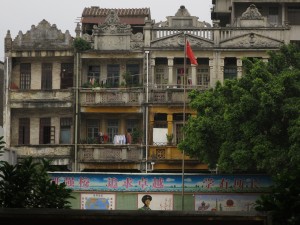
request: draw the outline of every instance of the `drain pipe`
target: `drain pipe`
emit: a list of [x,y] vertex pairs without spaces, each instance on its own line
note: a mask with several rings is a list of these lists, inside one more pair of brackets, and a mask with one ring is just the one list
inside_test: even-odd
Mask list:
[[75,146],[74,152],[75,156],[74,163],[75,163],[74,167],[74,171],[77,172],[78,168],[78,133],[78,100],[79,76],[79,53],[76,53],[76,81],[75,98],[75,138],[74,142]]

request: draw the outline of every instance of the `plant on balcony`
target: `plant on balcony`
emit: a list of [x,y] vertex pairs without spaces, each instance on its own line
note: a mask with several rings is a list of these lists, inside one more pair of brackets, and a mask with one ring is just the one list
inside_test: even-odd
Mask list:
[[130,72],[127,71],[123,73],[122,76],[125,82],[124,83],[125,87],[136,87],[140,86],[140,85],[137,80],[138,79],[133,79],[135,78],[133,77],[137,75],[132,75]]
[[142,130],[137,128],[133,128],[131,135],[132,135],[132,144],[136,144],[141,143],[143,134]]
[[100,87],[100,85],[98,81],[92,80],[90,80],[88,81],[83,84],[82,85],[83,88],[93,88]]
[[166,134],[167,142],[168,145],[171,145],[173,140],[173,136],[174,137],[172,133],[170,134]]
[[91,49],[91,44],[87,41],[81,38],[75,38],[74,41],[74,48],[78,51],[85,51]]
[[98,144],[99,142],[98,138],[89,137],[88,139],[87,137],[87,144]]
[[127,72],[124,72],[122,75],[122,76],[125,81],[125,87],[130,87],[131,85],[131,78],[130,80],[131,76],[131,73]]

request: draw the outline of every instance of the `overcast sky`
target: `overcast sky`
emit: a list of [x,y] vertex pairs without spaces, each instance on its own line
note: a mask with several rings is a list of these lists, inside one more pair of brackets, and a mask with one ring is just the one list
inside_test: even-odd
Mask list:
[[210,14],[210,8],[212,7],[211,0],[1,0],[0,23],[0,61],[4,61],[4,39],[8,30],[10,30],[12,38],[14,39],[20,30],[24,33],[31,29],[31,25],[38,25],[39,22],[44,19],[48,21],[51,25],[56,24],[58,29],[64,32],[68,29],[73,37],[75,33],[76,22],[78,22],[85,7],[98,6],[104,8],[143,8],[148,7],[151,11],[151,16],[156,22],[165,21],[167,16],[174,16],[181,5],[183,5],[187,8],[191,15],[199,17],[199,21],[205,21],[211,23]]

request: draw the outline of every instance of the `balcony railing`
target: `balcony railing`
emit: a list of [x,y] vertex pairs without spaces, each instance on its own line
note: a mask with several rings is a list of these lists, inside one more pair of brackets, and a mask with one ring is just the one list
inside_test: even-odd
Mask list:
[[92,89],[81,89],[80,92],[80,102],[82,106],[95,105],[117,104],[140,105],[144,100],[144,96],[143,89],[141,88],[134,89],[120,88],[96,88]]
[[[126,89],[118,88],[114,89],[102,88],[97,89],[80,89],[80,103],[82,106],[109,105],[127,105],[140,105],[146,102],[146,97],[146,90],[141,88],[137,89]],[[170,103],[168,102],[177,103],[182,103],[188,100],[187,93],[190,91],[195,89],[200,90],[206,90],[210,87],[207,85],[190,85],[186,87],[186,96],[184,96],[184,90],[182,85],[161,85],[160,86],[154,85],[149,86],[149,102],[154,103]]]
[[78,154],[80,163],[81,162],[139,162],[142,160],[143,154],[143,150],[141,146],[129,145],[115,145],[105,144],[103,145],[79,145],[79,154]]
[[71,157],[73,150],[73,145],[32,145],[28,146],[15,146],[11,148],[16,151],[19,159],[25,158],[29,156],[38,159],[45,158],[49,160],[51,164],[56,165],[68,165],[70,162]]
[[[152,33],[153,41],[155,40],[173,36],[182,33],[188,34],[205,40],[209,43],[209,42],[213,45],[219,46],[221,42],[236,37],[240,37],[240,36],[252,33],[256,33],[256,34],[278,40],[282,40],[285,35],[285,30],[290,29],[288,26],[280,26],[276,27],[272,26],[264,27],[237,27],[233,26],[234,27],[210,27],[188,28],[180,28],[161,27],[157,27],[153,28]],[[184,40],[182,36],[182,39],[177,41],[181,41],[182,47],[184,44]],[[209,48],[209,45],[205,46]],[[165,42],[164,45],[167,47]]]
[[45,91],[41,90],[11,90],[9,94],[10,94],[11,109],[12,108],[39,108],[44,107],[42,108],[49,107],[70,107],[72,106],[73,96],[71,89],[65,90],[60,89],[62,90],[49,90]]

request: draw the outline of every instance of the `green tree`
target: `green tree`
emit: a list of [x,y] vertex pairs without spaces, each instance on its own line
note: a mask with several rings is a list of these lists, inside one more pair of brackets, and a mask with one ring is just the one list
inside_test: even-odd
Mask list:
[[299,167],[294,169],[295,170],[278,174],[274,177],[274,183],[271,193],[267,195],[262,195],[260,199],[256,203],[256,210],[261,211],[268,211],[272,213],[273,221],[273,225],[295,225],[300,224],[300,171]]
[[191,156],[196,157],[214,167],[218,164],[219,170],[228,172],[237,171],[263,171],[273,175],[284,170],[293,170],[300,162],[300,88],[300,50],[294,45],[285,45],[277,52],[270,52],[269,62],[265,63],[260,60],[253,60],[245,59],[243,63],[245,73],[241,79],[225,80],[223,85],[218,83],[215,88],[205,92],[192,91],[189,96],[191,100],[190,106],[198,112],[197,116],[189,119],[184,129],[185,135],[185,140],[179,144],[179,148]]
[[28,158],[15,165],[11,165],[7,162],[2,161],[0,167],[0,208],[56,208],[60,209],[65,208],[70,208],[70,203],[68,199],[72,198],[71,194],[73,190],[66,188],[66,184],[56,184],[52,182],[47,172],[49,168],[49,162],[43,159],[41,163],[34,163],[32,158]]
[[74,44],[73,44],[75,49],[78,51],[83,51],[90,50],[91,48],[91,44],[87,41],[81,38],[75,38],[74,40]]
[[215,88],[203,93],[194,91],[189,95],[191,99],[191,107],[197,111],[197,116],[190,118],[184,128],[185,140],[179,144],[179,149],[184,149],[187,154],[198,158],[215,168],[218,163],[218,169],[225,172],[242,171],[263,171],[269,173],[273,178],[274,184],[271,191],[268,195],[264,195],[258,200],[256,209],[260,211],[270,211],[273,215],[273,223],[277,225],[292,225],[299,224],[300,200],[300,191],[299,187],[300,177],[300,156],[299,151],[300,145],[300,52],[298,47],[293,45],[285,45],[278,51],[269,52],[270,58],[267,64],[259,60],[243,60],[244,76],[237,80],[226,80],[222,86],[219,82]]

